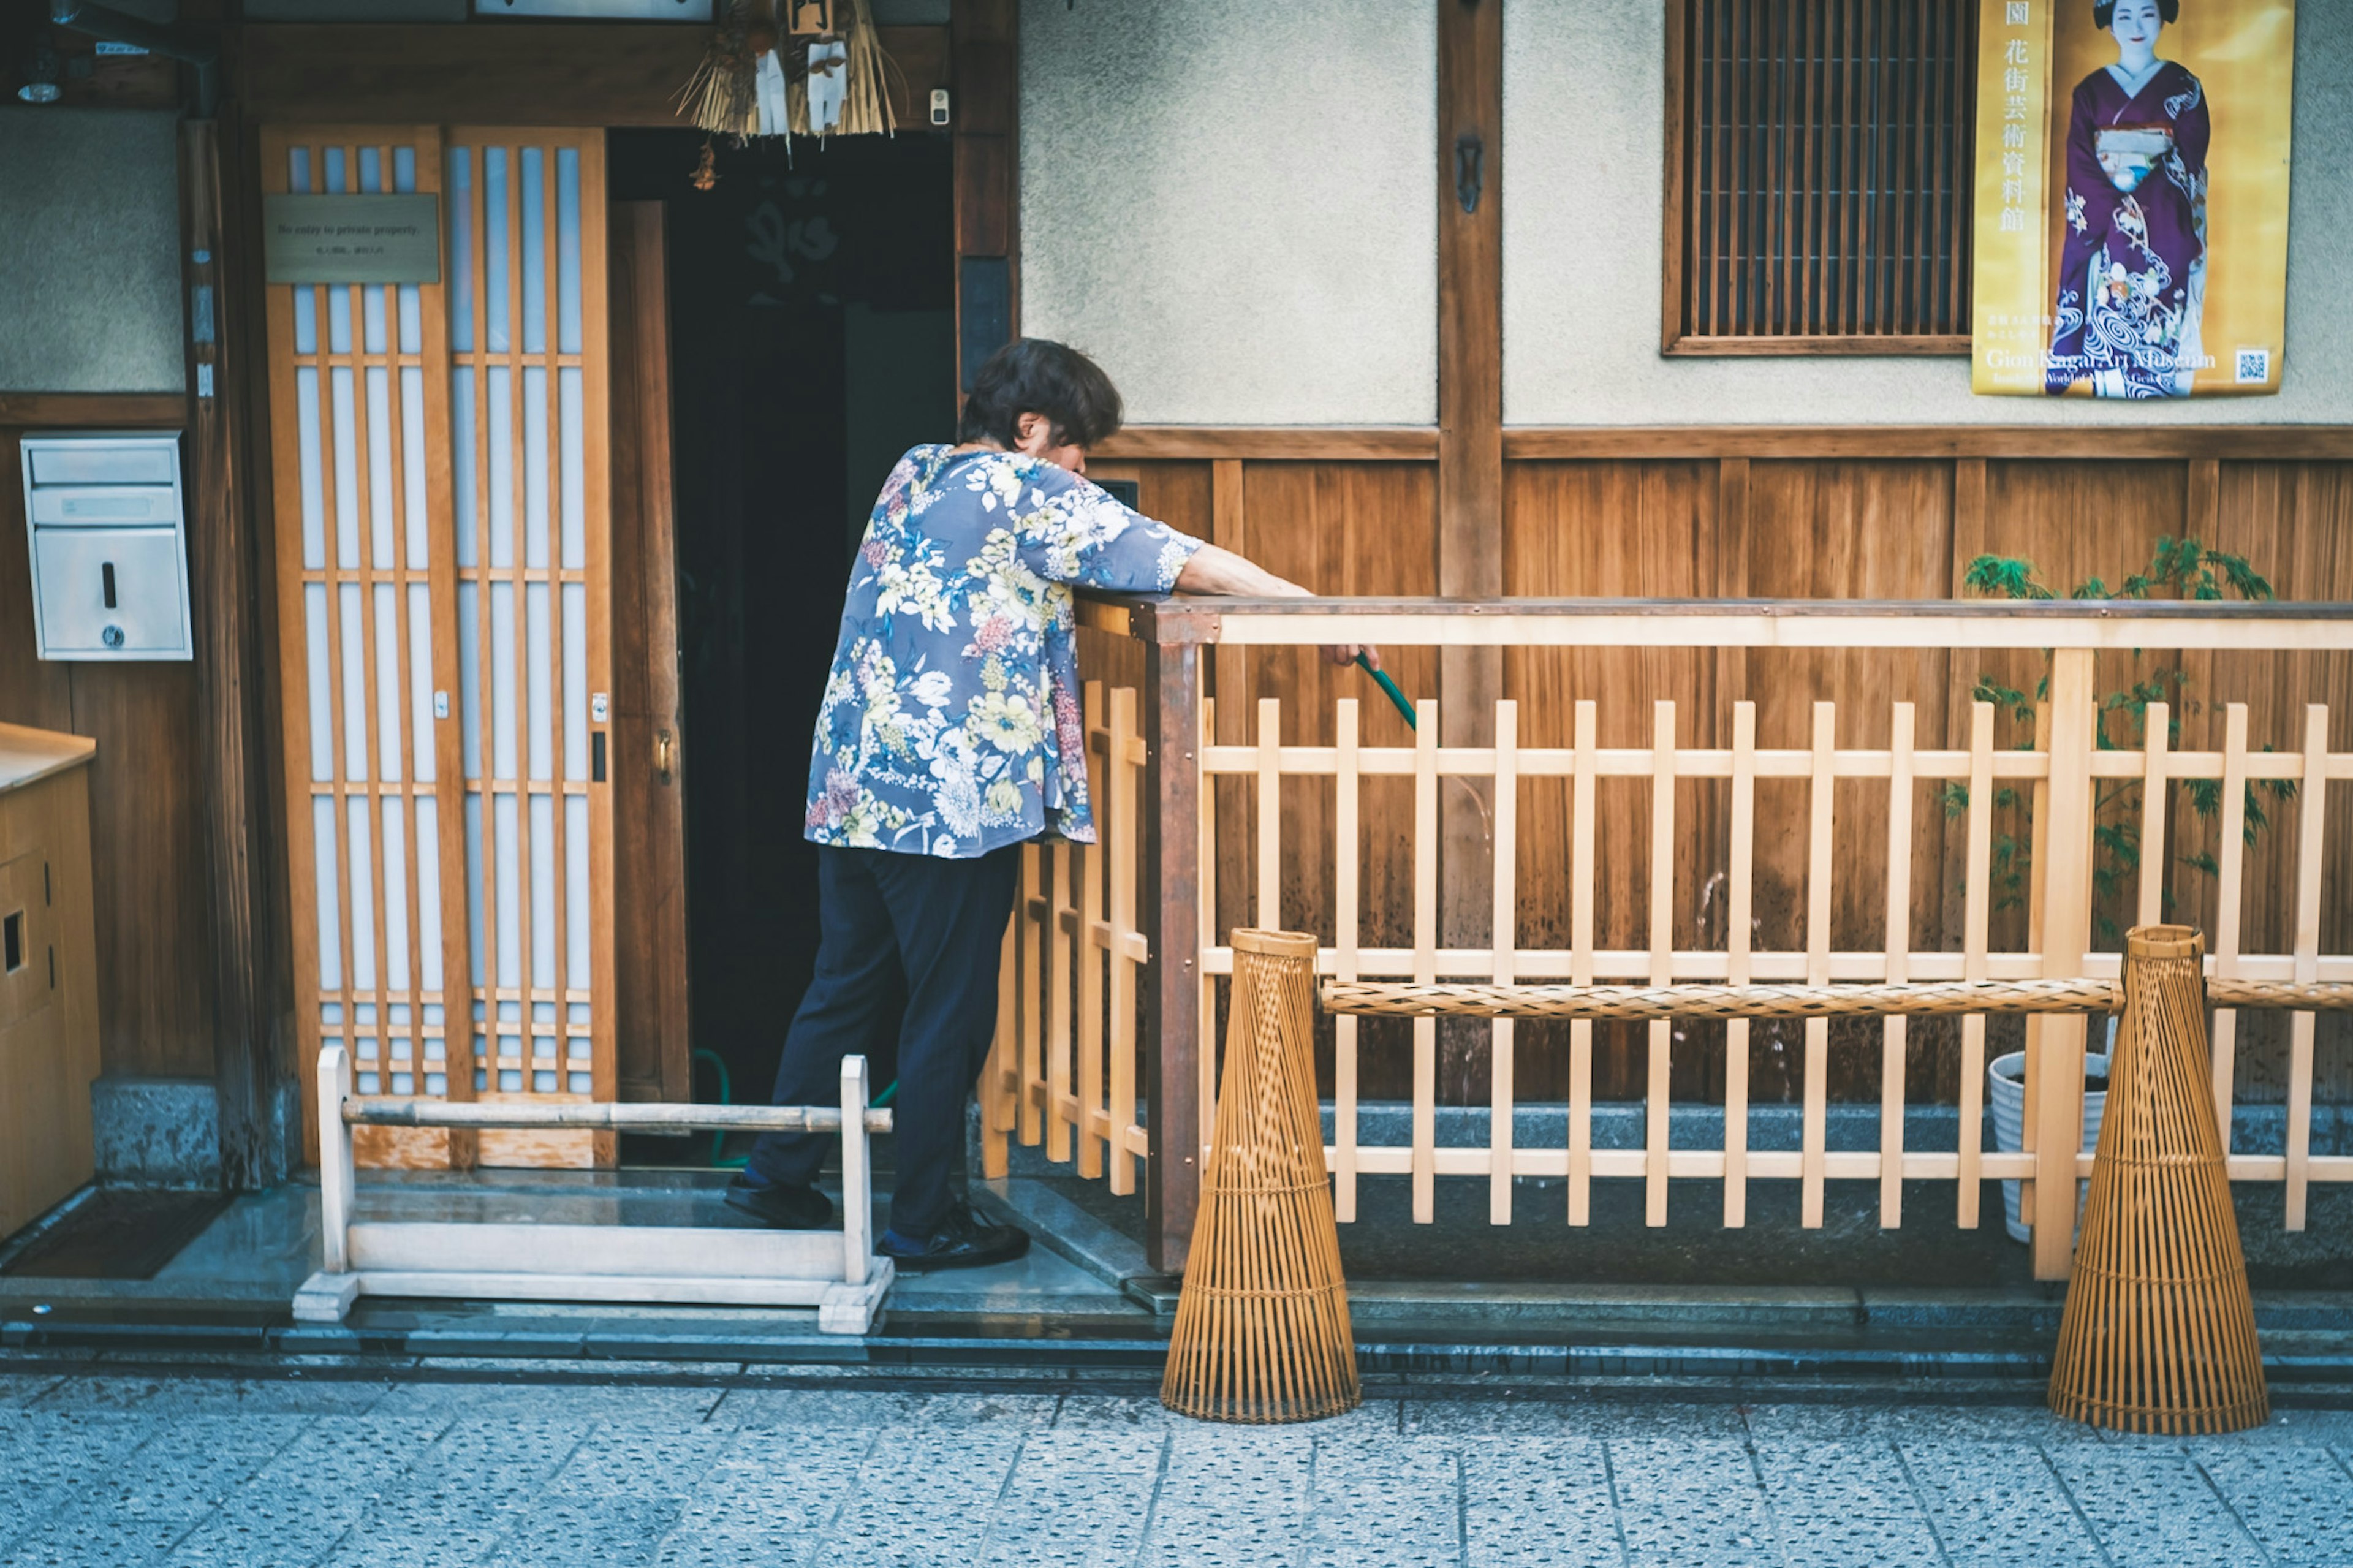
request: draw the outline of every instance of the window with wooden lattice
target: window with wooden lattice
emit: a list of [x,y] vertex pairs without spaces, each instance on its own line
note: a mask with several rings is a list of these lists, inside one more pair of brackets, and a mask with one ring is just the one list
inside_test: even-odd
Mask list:
[[1667,136],[1662,352],[1674,355],[1967,353],[1970,318],[1969,247],[1978,0],[1668,0]]

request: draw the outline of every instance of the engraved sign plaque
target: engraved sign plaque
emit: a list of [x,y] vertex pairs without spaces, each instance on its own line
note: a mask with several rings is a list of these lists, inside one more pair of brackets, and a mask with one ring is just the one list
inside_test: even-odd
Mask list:
[[438,196],[430,193],[394,195],[273,195],[264,197],[265,263],[268,282],[294,284],[433,284],[441,281]]

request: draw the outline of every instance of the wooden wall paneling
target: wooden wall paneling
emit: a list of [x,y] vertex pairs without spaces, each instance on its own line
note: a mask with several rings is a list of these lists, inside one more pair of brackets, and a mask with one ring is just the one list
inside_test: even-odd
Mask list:
[[[1438,593],[1448,595],[1492,599],[1503,591],[1503,506],[1502,399],[1503,6],[1439,3],[1439,160]],[[1440,800],[1440,941],[1448,945],[1483,946],[1492,937],[1493,783],[1482,779],[1447,785]],[[1502,654],[1495,648],[1461,647],[1441,650],[1438,689],[1442,745],[1488,745],[1493,742],[1495,700],[1503,695]],[[1473,1081],[1484,1083],[1493,1031],[1481,1020],[1442,1019],[1439,1025],[1440,1092],[1468,1093]]]
[[[1095,461],[1091,452],[1088,471],[1090,478],[1134,481],[1138,487],[1138,510],[1195,538],[1211,538],[1213,530],[1212,467],[1210,461],[1126,460]],[[1128,638],[1082,629],[1078,640],[1082,679],[1102,679],[1107,689],[1125,685],[1142,690],[1146,674],[1147,656],[1145,646]]]
[[212,909],[200,694],[195,667],[186,662],[82,663],[72,668],[73,731],[97,739],[99,752],[90,766],[94,913],[98,936],[101,1058],[108,1075],[210,1079],[214,1073],[214,965],[210,940]]
[[33,431],[0,426],[0,721],[60,731],[72,731],[71,664],[39,659],[34,631],[33,592],[19,440]]
[[[1988,467],[1984,552],[2030,560],[2053,592],[2062,596],[2094,575],[2116,592],[2128,574],[2145,569],[2158,538],[2181,534],[2185,526],[2185,463],[2155,461],[1991,461]],[[2093,670],[2094,693],[2116,692],[2138,680],[2158,679],[2178,656],[2118,653],[2099,655]],[[1991,673],[2002,685],[2032,696],[2049,664],[2038,652],[2022,651],[1983,657],[1973,673]],[[2129,879],[2094,903],[2094,948],[2116,952],[2136,903]],[[1997,899],[1991,934],[1992,950],[2018,949],[2024,942],[2023,911]],[[2112,743],[2137,744],[2138,730],[2126,715],[2110,714],[2105,724]],[[2189,750],[2205,744],[2200,713],[2185,713],[2179,746]],[[1997,746],[2017,745],[2026,733],[2010,713],[1997,718]],[[2102,825],[2124,821],[2126,799],[2111,788],[2101,792],[2110,804],[2099,817]],[[2190,675],[2189,701],[2203,702],[2194,654],[2178,666]],[[2176,883],[2177,895],[2195,905],[2197,876]],[[1993,825],[1997,837],[2023,828],[2005,813]],[[1990,1028],[1989,1049],[2000,1026]]]
[[[1329,595],[1429,595],[1434,585],[1438,521],[1436,474],[1427,464],[1245,464],[1242,489],[1252,558],[1271,571]],[[1249,739],[1256,740],[1256,700],[1280,699],[1284,743],[1332,744],[1336,699],[1357,698],[1364,746],[1409,747],[1413,735],[1376,686],[1354,668],[1335,668],[1314,648],[1250,650],[1240,702],[1228,697],[1218,702],[1220,730],[1231,707],[1248,709]],[[1364,943],[1411,946],[1411,779],[1367,778],[1362,783]],[[1291,779],[1282,787],[1280,826],[1283,854],[1280,898],[1285,924],[1335,940],[1330,843],[1334,785],[1325,779]],[[1407,1020],[1367,1020],[1361,1029],[1361,1092],[1369,1097],[1405,1096],[1410,1088],[1410,1026]],[[1221,933],[1248,917],[1253,878],[1228,859],[1229,847],[1244,838],[1243,793],[1220,794],[1218,928]],[[1384,648],[1384,664],[1410,701],[1436,690],[1440,669],[1434,648]],[[1319,1074],[1330,1084],[1333,1040],[1328,1020],[1318,1024]]]
[[[422,120],[489,125],[681,127],[676,100],[703,53],[710,31],[702,26],[570,22],[515,25],[248,24],[235,30],[236,59],[231,79],[250,117],[280,123],[324,121],[398,123]],[[948,82],[948,28],[934,26],[878,27],[881,42],[899,71],[887,81],[900,130],[928,127],[929,94]]]
[[[1753,464],[1749,484],[1746,588],[1756,597],[1904,600],[1946,597],[1952,553],[1950,464],[1771,461]],[[1895,701],[1913,702],[1919,737],[1945,734],[1950,659],[1942,648],[1887,653],[1759,649],[1747,654],[1747,694],[1757,705],[1757,743],[1764,749],[1806,746],[1816,700],[1836,702],[1839,747],[1886,746]],[[1831,949],[1871,952],[1885,942],[1887,793],[1880,781],[1848,779],[1836,788]],[[1764,779],[1757,786],[1754,905],[1757,947],[1788,951],[1805,947],[1810,852],[1805,780]],[[1913,948],[1938,946],[1944,899],[1936,879],[1944,862],[1942,803],[1931,786],[1918,785],[1912,801],[1914,858],[1909,880]],[[1833,1022],[1829,1089],[1833,1097],[1872,1099],[1880,1092],[1880,1028],[1872,1020]],[[1787,1069],[1801,1058],[1802,1028],[1763,1021],[1752,1028],[1751,1081],[1757,1098],[1796,1097]],[[1916,1069],[1907,1076],[1912,1097],[1952,1098],[1958,1034],[1920,1020],[1910,1036]]]
[[[2222,463],[2211,479],[2214,492],[2212,532],[2199,535],[2218,548],[2245,557],[2284,600],[2337,601],[2352,600],[2353,472],[2337,463]],[[2211,703],[2247,702],[2251,745],[2291,752],[2300,750],[2306,704],[2327,706],[2332,749],[2353,744],[2353,662],[2341,654],[2214,654],[2200,662]],[[2245,852],[2244,886],[2256,890],[2244,908],[2243,950],[2272,953],[2292,952],[2302,801],[2278,798],[2259,786],[2256,798],[2268,822]],[[2341,784],[2328,790],[2323,818],[2322,942],[2353,937],[2353,792]],[[2245,1012],[2238,1021],[2237,1081],[2240,1100],[2274,1101],[2286,1098],[2289,1015]],[[2353,1094],[2353,1058],[2335,1047],[2353,1038],[2346,1019],[2327,1014],[2317,1019],[2315,1084],[2322,1101]],[[2200,498],[2200,477],[2193,464],[2189,489],[2193,510]],[[2220,732],[2212,711],[2203,714],[2209,735]]]
[[960,391],[969,389],[975,373],[991,352],[1017,334],[1019,319],[1018,138],[1018,19],[1017,0],[952,0],[950,33],[955,226],[958,271],[957,329]]
[[622,1100],[692,1100],[684,850],[683,730],[679,658],[667,280],[662,203],[615,203],[609,230],[612,303],[613,696],[610,763],[615,810],[613,900],[616,931],[617,1077]]
[[223,1181],[233,1189],[262,1187],[283,1174],[287,1158],[277,1125],[277,1107],[295,1071],[285,1034],[278,907],[269,871],[270,817],[261,648],[254,620],[262,595],[251,527],[246,359],[234,331],[244,302],[230,276],[231,259],[245,268],[252,253],[231,239],[242,237],[241,124],[228,118],[182,124],[183,260],[192,305],[188,343],[189,422],[184,454],[196,671],[202,698],[203,776],[214,970],[216,1078]]
[[[1221,777],[1211,783],[1220,824],[1214,846],[1219,916],[1217,930],[1221,937],[1236,924],[1254,923],[1284,929],[1280,919],[1264,911],[1250,912],[1250,858],[1259,831],[1259,795],[1251,781],[1238,777]],[[1247,649],[1220,646],[1209,652],[1208,690],[1215,702],[1211,739],[1220,744],[1237,744],[1256,739],[1256,704],[1249,678],[1250,658]],[[1250,552],[1244,490],[1244,465],[1240,458],[1217,458],[1210,463],[1210,542],[1220,547],[1245,556]]]
[[[1968,563],[1984,552],[1987,500],[1987,461],[1965,457],[1953,462],[1949,563],[1945,580],[1945,595],[1957,597]],[[1968,838],[1965,818],[1951,817],[1939,806],[1937,815],[1947,817],[1950,830],[1945,834],[1939,885],[1943,894],[1937,929],[1946,951],[1961,951],[1965,935],[1966,859]],[[1922,744],[1966,748],[1970,741],[1978,660],[1966,656],[1947,656],[1943,731],[1921,730]]]
[[[1504,593],[1514,596],[1589,595],[1704,597],[1717,592],[1722,472],[1713,461],[1525,463],[1509,468],[1504,495]],[[1603,747],[1645,747],[1651,743],[1653,701],[1675,700],[1679,746],[1718,745],[1717,663],[1700,653],[1669,649],[1510,649],[1503,661],[1504,695],[1519,702],[1521,748],[1567,746],[1577,700],[1595,700]],[[1595,943],[1609,948],[1648,949],[1649,781],[1609,778],[1598,785]],[[1522,779],[1515,869],[1522,947],[1569,947],[1571,865],[1568,784],[1562,779]],[[1676,790],[1677,944],[1695,946],[1704,888],[1725,858],[1714,784],[1684,780]],[[1515,1081],[1524,1097],[1567,1097],[1567,1025],[1529,1021],[1515,1031]],[[1595,1098],[1640,1099],[1646,1086],[1644,1029],[1601,1024],[1593,1030]],[[1721,1078],[1711,1050],[1683,1047],[1674,1053],[1671,1083],[1677,1098],[1700,1098]]]

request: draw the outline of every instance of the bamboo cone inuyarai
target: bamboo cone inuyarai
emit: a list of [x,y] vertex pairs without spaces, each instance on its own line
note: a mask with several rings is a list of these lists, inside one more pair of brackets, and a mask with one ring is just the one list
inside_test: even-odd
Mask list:
[[2201,937],[2184,926],[2150,926],[2129,932],[2124,968],[2124,1008],[2109,1072],[2109,1087],[2050,1387],[2050,1405],[2060,1415],[2123,1431],[2169,1434],[2232,1431],[2262,1424],[2269,1410],[2245,1270],[2209,1077]]
[[1211,1142],[1202,1173],[1199,1207],[1161,1392],[1165,1405],[1187,1415],[1233,1422],[1286,1422],[1335,1415],[1362,1401],[1324,1155],[1314,1074],[1310,998],[1317,942],[1311,934],[1245,930],[1231,932],[1234,966],[1226,1055]]

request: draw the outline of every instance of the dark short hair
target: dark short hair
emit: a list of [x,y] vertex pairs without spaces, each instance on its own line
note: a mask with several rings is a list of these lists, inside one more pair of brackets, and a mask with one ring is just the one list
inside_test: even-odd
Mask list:
[[[2094,0],[2093,16],[2095,26],[2105,31],[2111,25],[2116,0]],[[2158,14],[2162,24],[2171,25],[2179,19],[2179,0],[2158,0]]]
[[1121,395],[1103,371],[1084,354],[1060,342],[1021,337],[998,349],[981,365],[965,402],[956,437],[962,441],[992,440],[1009,449],[1016,445],[1020,415],[1036,414],[1050,422],[1056,444],[1091,447],[1117,432],[1124,419]]

